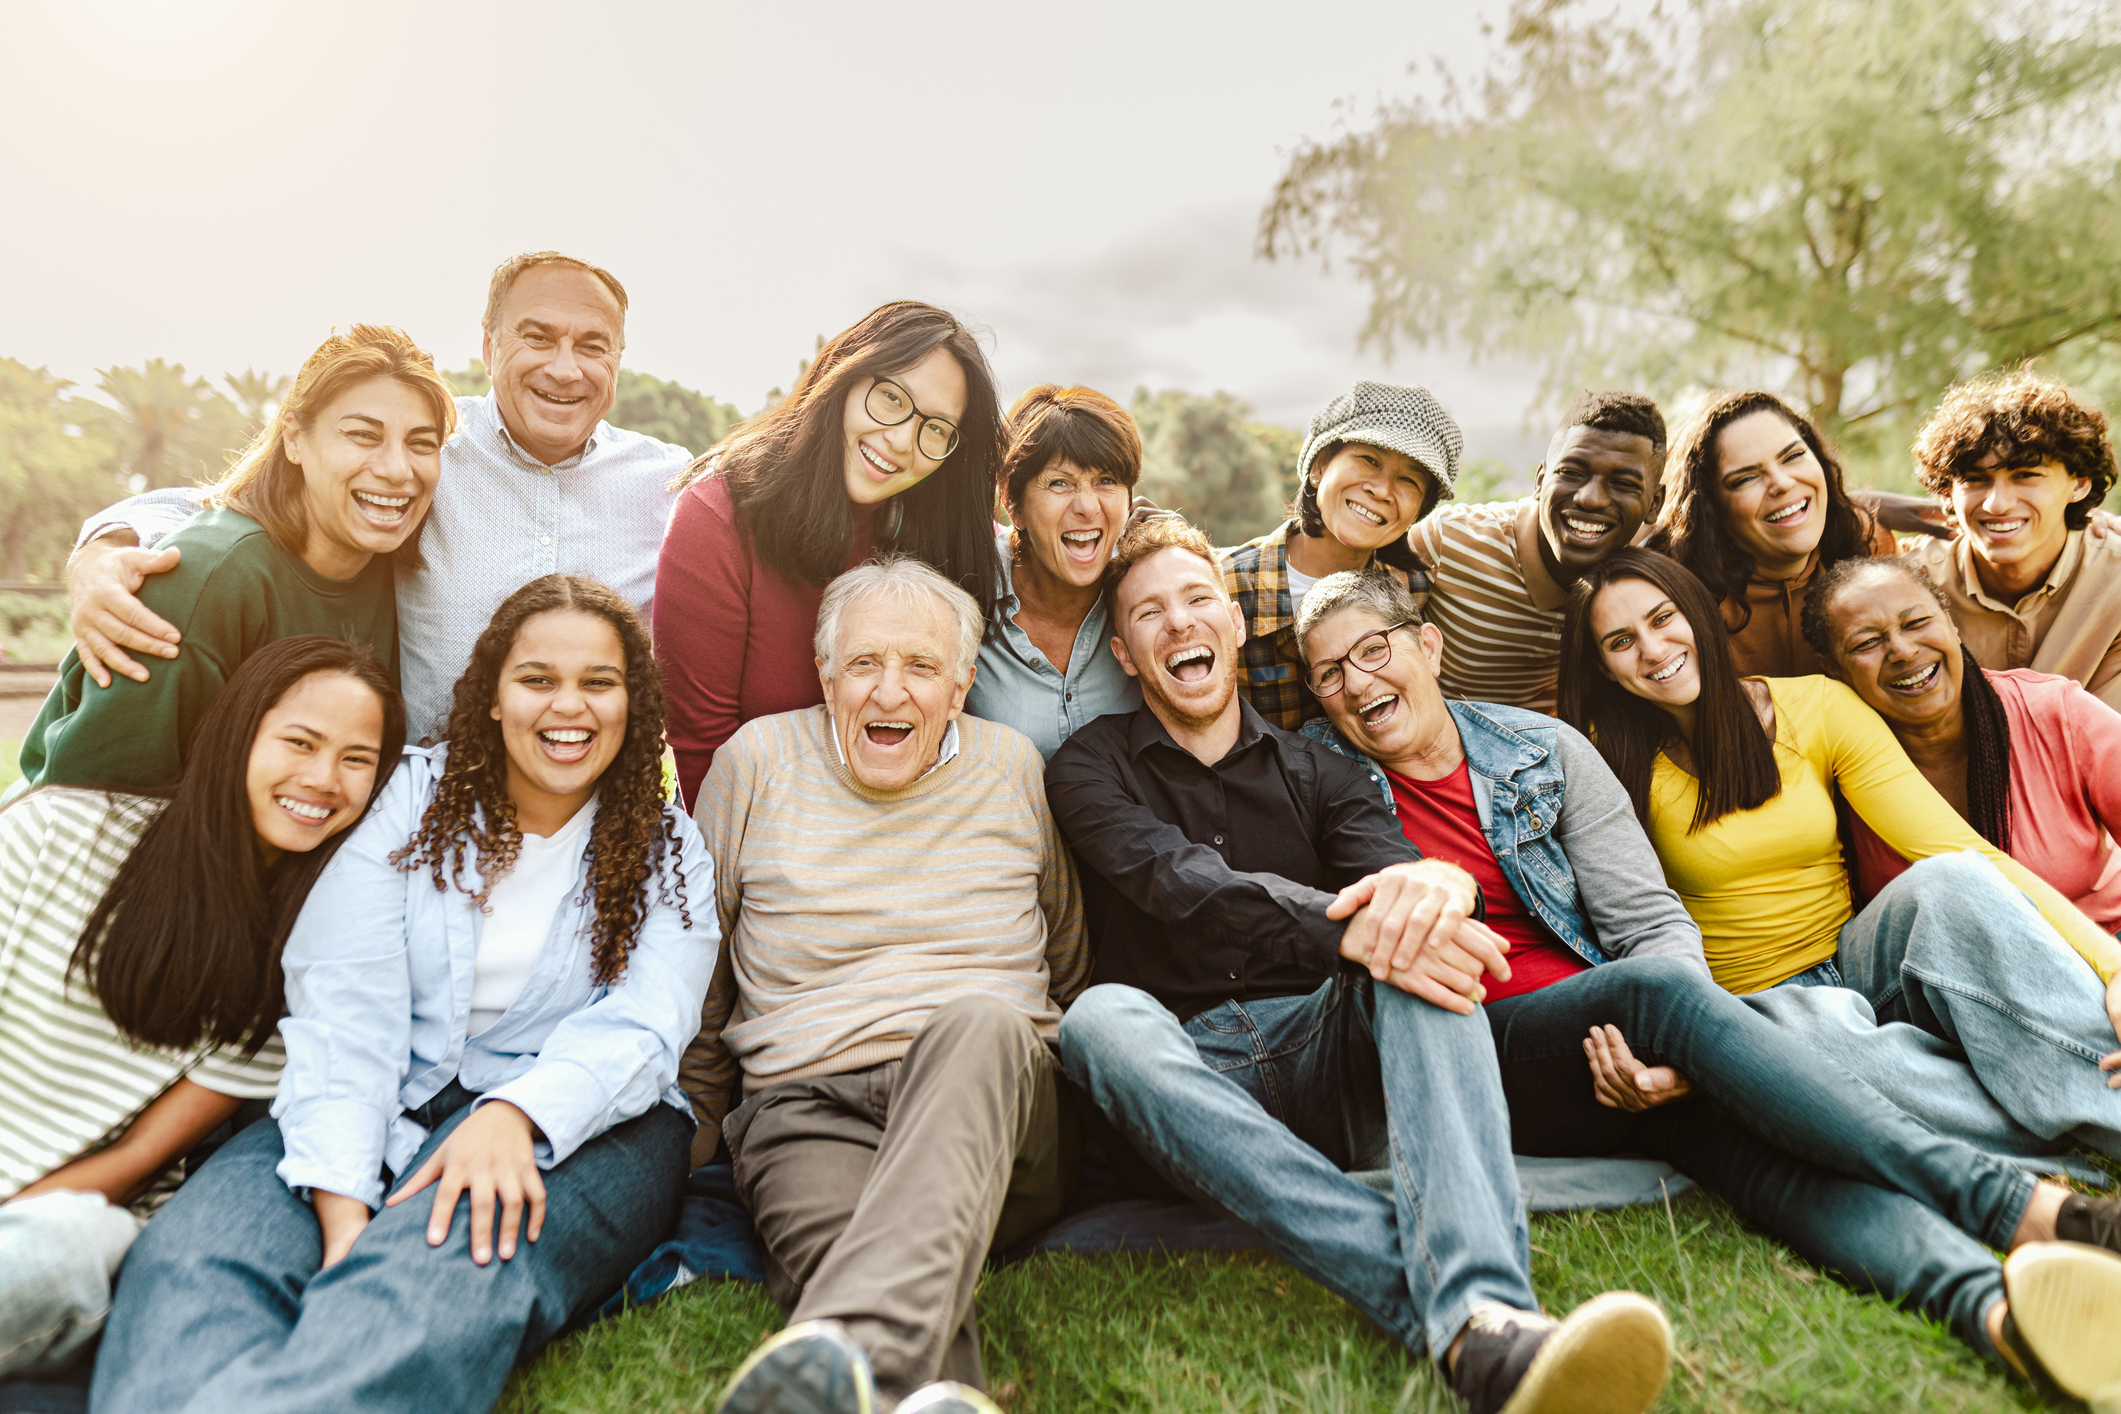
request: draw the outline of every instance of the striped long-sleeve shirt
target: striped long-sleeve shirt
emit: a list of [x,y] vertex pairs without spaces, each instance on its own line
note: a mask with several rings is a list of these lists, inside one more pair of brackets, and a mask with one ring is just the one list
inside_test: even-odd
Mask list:
[[1552,715],[1556,708],[1561,635],[1568,590],[1548,573],[1538,551],[1538,505],[1535,497],[1517,501],[1464,506],[1446,505],[1413,527],[1409,543],[1431,572],[1424,611],[1444,636],[1440,684],[1446,695],[1466,700],[1501,703]]
[[713,859],[725,950],[683,1075],[710,1150],[740,1065],[747,1092],[783,1080],[847,1072],[901,1058],[933,1010],[969,994],[996,997],[1020,1009],[1048,1039],[1055,1038],[1061,1009],[1087,983],[1089,958],[1077,878],[1046,801],[1042,759],[1029,738],[1007,726],[960,716],[958,755],[899,792],[877,792],[859,784],[839,757],[823,706],[751,720],[717,753],[695,814]]

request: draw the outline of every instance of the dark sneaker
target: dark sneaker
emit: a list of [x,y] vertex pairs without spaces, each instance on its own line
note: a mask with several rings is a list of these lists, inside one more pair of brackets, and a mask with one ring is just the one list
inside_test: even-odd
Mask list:
[[897,1414],[1003,1414],[998,1406],[980,1391],[955,1381],[939,1381],[922,1387],[897,1406]]
[[1671,1359],[1671,1330],[1663,1312],[1653,1301],[1632,1292],[1608,1292],[1582,1305],[1561,1322],[1489,1302],[1477,1305],[1466,1329],[1452,1377],[1453,1389],[1475,1414],[1643,1414],[1656,1402],[1667,1380]]
[[2050,1384],[2101,1412],[2121,1409],[2121,1255],[2073,1241],[2025,1244],[2011,1254],[2003,1264],[2008,1308],[2005,1323],[2006,1356],[2031,1357],[2024,1372],[2046,1393]]
[[2064,1202],[2056,1218],[2056,1234],[2059,1241],[2081,1243],[2121,1254],[2121,1197],[2090,1198],[2085,1195],[2072,1193]]
[[866,1356],[843,1326],[836,1321],[819,1320],[792,1325],[763,1342],[735,1372],[717,1408],[718,1414],[874,1414],[876,1402],[872,1376]]

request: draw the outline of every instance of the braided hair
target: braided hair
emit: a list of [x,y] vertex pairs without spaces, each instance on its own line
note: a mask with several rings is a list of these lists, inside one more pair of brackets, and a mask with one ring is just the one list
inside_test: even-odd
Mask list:
[[[1966,778],[1968,823],[2000,852],[2009,853],[2011,828],[2009,721],[2000,696],[1973,654],[1962,642],[1959,646],[1962,666],[1960,705],[1966,740]],[[1823,663],[1835,664],[1828,619],[1833,602],[1853,579],[1870,570],[1898,573],[1922,588],[1948,622],[1951,614],[1937,582],[1919,565],[1892,557],[1878,556],[1838,561],[1819,574],[1808,591],[1800,617],[1801,634]]]

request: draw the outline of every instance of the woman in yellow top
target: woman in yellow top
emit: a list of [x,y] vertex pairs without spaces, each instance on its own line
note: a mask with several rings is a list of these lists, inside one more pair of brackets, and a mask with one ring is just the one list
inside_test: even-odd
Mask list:
[[[1867,1000],[1880,1021],[1905,1021],[1960,1049],[1994,1103],[2032,1134],[2059,1143],[2076,1139],[2121,1157],[2121,945],[2054,889],[1976,834],[1914,768],[1888,728],[1847,686],[1823,677],[1739,679],[1715,602],[1689,570],[1661,554],[1631,549],[1619,551],[1575,585],[1564,630],[1560,715],[1593,737],[1631,797],[1672,884],[1700,928],[1713,975],[1730,991],[1749,994],[1790,982],[1851,988]],[[1836,791],[1870,828],[1913,865],[1854,916],[1835,803]]]

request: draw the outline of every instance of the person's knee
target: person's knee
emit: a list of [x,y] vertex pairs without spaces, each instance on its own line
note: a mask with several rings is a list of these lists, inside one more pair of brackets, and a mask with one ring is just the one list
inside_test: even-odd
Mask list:
[[922,1027],[921,1037],[929,1046],[974,1047],[1003,1052],[1022,1049],[1040,1044],[1035,1026],[1029,1017],[1007,1002],[990,996],[972,995],[953,999],[936,1008]]
[[1971,904],[1994,891],[2009,889],[2008,882],[1991,861],[1976,852],[1966,851],[1933,856],[1911,864],[1888,888],[1897,888],[1922,902],[1963,902]]
[[1060,1045],[1063,1053],[1100,1054],[1115,1045],[1125,1047],[1131,1039],[1138,1044],[1146,1029],[1171,1020],[1170,1015],[1155,999],[1137,988],[1116,984],[1101,984],[1085,990],[1065,1012],[1060,1023]]

